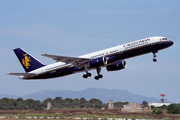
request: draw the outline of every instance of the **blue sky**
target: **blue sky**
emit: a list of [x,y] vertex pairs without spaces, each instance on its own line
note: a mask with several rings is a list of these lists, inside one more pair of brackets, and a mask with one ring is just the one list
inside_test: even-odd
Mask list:
[[[60,90],[74,90],[79,91],[90,87],[127,90],[133,93],[150,97],[155,97],[160,99],[160,94],[164,93],[169,101],[180,103],[180,88],[179,90],[180,82],[180,57],[179,53],[180,49],[179,35],[180,27],[180,1],[176,0],[172,1],[164,0],[138,0],[134,1],[128,0],[63,0],[31,0],[27,1],[21,0],[0,0],[0,11],[0,53],[1,67],[0,94],[17,95],[23,95],[49,89]],[[167,49],[160,51],[157,55],[158,63],[152,63],[152,54],[148,54],[129,59],[126,60],[128,66],[124,70],[113,72],[107,72],[105,68],[101,71],[105,78],[95,81],[93,77],[86,79],[82,78],[83,73],[80,73],[69,76],[47,80],[28,81],[20,80],[15,76],[8,76],[7,73],[12,72],[25,72],[12,50],[15,48],[21,47],[35,57],[45,64],[56,62],[48,58],[42,57],[41,54],[45,53],[68,56],[78,56],[92,52],[122,44],[151,36],[164,36],[174,41],[174,45]],[[90,72],[95,76],[96,74],[95,70]]]

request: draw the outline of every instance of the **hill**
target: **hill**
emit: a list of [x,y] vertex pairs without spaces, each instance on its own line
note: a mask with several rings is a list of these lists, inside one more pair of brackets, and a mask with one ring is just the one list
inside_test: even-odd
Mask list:
[[127,102],[125,101],[132,102],[142,103],[144,100],[150,103],[155,102],[159,102],[159,99],[157,99],[153,97],[148,97],[140,95],[134,94],[125,90],[112,89],[96,88],[89,88],[81,91],[59,90],[61,91],[52,90],[48,90],[37,92],[32,94],[28,94],[23,96],[18,96],[4,95],[0,94],[0,98],[6,97],[11,98],[15,98],[13,99],[20,97],[24,99],[30,99],[39,100],[43,101],[45,99],[51,97],[49,98],[62,97],[63,99],[68,98],[72,98],[72,99],[76,98],[80,98],[84,97],[87,101],[88,100],[92,98],[96,98],[99,99],[105,103],[106,103],[110,100],[114,100],[116,102],[120,101],[123,102]]

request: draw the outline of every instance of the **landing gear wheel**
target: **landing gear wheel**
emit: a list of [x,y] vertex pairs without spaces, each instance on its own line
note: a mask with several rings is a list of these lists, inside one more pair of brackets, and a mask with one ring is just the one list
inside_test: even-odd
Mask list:
[[101,68],[99,67],[96,68],[97,74],[98,75],[94,77],[95,80],[99,80],[99,78],[103,78],[103,76],[104,75],[100,74]]
[[83,75],[83,78],[86,78],[91,77],[91,73],[88,72],[88,68],[86,64],[84,67],[84,69],[86,73],[86,74]]
[[153,62],[156,62],[157,60],[158,59],[153,59]]
[[99,77],[97,76],[94,77],[95,80],[99,80]]
[[87,73],[87,76],[90,77],[91,77],[91,73]]
[[88,76],[89,75],[85,74],[84,73],[83,78],[87,78]]
[[103,75],[101,74],[98,75],[99,78],[103,78]]
[[88,74],[84,74],[83,77],[84,78],[86,78],[91,77],[91,73],[86,73]]

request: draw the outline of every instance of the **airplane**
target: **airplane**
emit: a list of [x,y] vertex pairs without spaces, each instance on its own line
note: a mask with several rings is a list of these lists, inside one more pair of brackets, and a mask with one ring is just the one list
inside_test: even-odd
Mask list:
[[160,50],[164,49],[173,45],[173,41],[170,40],[165,37],[160,36],[156,36],[154,37],[150,37],[142,39],[121,45],[120,45],[99,51],[84,55],[76,57],[60,56],[58,55],[44,54],[41,55],[46,57],[51,58],[57,62],[54,63],[49,65],[45,65],[25,51],[23,49],[19,48],[14,49],[14,51],[20,62],[26,72],[27,73],[10,73],[7,75],[14,75],[19,76],[19,79],[23,79],[27,80],[32,79],[46,79],[58,77],[61,77],[80,72],[85,72],[85,74],[83,74],[83,78],[86,78],[91,77],[91,73],[88,71],[95,69],[97,72],[97,76],[94,76],[95,80],[100,80],[98,79],[103,78],[103,75],[99,73],[101,72],[101,68],[106,67],[107,71],[116,71],[124,69],[126,66],[126,61],[123,59],[126,59],[137,56],[149,53],[153,53],[153,62],[157,61],[156,56],[157,58],[156,54]]

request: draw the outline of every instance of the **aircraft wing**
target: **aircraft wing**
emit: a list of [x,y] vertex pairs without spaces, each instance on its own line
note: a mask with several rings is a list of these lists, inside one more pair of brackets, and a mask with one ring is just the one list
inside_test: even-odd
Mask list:
[[43,54],[41,55],[47,57],[51,58],[57,62],[63,62],[67,64],[71,63],[72,64],[77,67],[81,67],[86,63],[90,61],[92,59],[87,58],[73,57],[62,56],[54,55],[47,54]]
[[36,74],[30,73],[9,73],[8,75],[23,76],[26,77],[30,77]]

